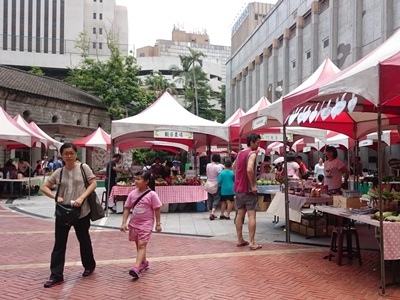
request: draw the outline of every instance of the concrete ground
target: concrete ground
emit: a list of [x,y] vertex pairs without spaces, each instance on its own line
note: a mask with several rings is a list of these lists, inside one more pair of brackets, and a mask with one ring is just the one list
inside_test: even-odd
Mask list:
[[[136,251],[133,243],[128,241],[127,235],[119,231],[122,214],[112,214],[92,224],[91,233],[97,266],[93,275],[87,278],[81,278],[82,268],[79,256],[79,246],[74,234],[70,235],[67,252],[64,284],[47,289],[42,287],[49,274],[49,261],[54,239],[54,201],[44,196],[33,196],[29,199],[0,200],[0,299],[243,299],[400,299],[400,288],[396,285],[386,287],[386,296],[381,296],[379,258],[373,228],[357,223],[362,249],[362,266],[356,261],[345,260],[342,266],[323,258],[328,252],[329,237],[308,239],[296,233],[290,235],[291,243],[285,243],[286,233],[282,227],[284,219],[276,225],[272,223],[274,217],[265,212],[257,212],[257,224],[256,241],[264,246],[261,250],[252,251],[245,247],[236,247],[236,235],[233,220],[209,220],[206,212],[162,213],[163,233],[153,233],[148,248],[149,270],[142,274],[139,280],[133,281],[127,272],[133,264]],[[393,265],[389,261],[386,265],[386,282],[391,282]],[[247,239],[247,221],[244,232]],[[100,196],[103,190],[97,189]]]

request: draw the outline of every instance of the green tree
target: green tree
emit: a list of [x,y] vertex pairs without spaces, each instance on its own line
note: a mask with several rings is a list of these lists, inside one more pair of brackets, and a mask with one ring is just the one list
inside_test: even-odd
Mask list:
[[205,119],[213,120],[222,119],[218,116],[218,112],[210,102],[218,93],[213,92],[209,84],[209,80],[206,73],[202,70],[202,58],[206,56],[200,52],[193,50],[189,48],[190,52],[189,56],[180,55],[180,61],[181,63],[180,67],[176,66],[171,67],[172,74],[177,83],[183,84],[183,86],[186,108],[193,113]]
[[169,92],[172,95],[177,95],[178,93],[175,83],[171,82],[170,82],[164,77],[160,71],[156,70],[155,69],[152,73],[147,75],[145,79],[145,88],[149,91],[151,91],[155,93],[156,97],[157,98],[161,96],[165,91]]
[[149,94],[141,87],[142,83],[138,75],[140,68],[137,64],[134,56],[122,56],[117,46],[117,42],[112,32],[107,32],[107,46],[111,53],[110,58],[105,61],[101,61],[97,58],[90,57],[87,46],[89,41],[86,34],[82,33],[76,43],[76,47],[82,50],[82,62],[76,67],[70,69],[66,81],[71,84],[77,87],[90,92],[99,97],[108,108],[108,114],[112,120],[120,119],[127,116],[134,115],[140,112],[150,105],[155,99],[153,94]]
[[34,66],[27,72],[40,76],[44,76],[45,74],[41,68],[36,66]]

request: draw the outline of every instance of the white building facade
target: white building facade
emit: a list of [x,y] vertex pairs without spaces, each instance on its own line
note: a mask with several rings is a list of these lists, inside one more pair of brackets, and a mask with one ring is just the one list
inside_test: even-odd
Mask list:
[[128,16],[126,7],[116,5],[116,0],[2,0],[0,6],[0,12],[3,22],[0,22],[0,64],[27,67],[33,66],[63,69],[77,65],[81,59],[81,50],[76,48],[76,42],[82,32],[86,32],[89,41],[87,46],[90,55],[106,60],[109,56],[109,51],[107,47],[107,32],[111,31],[117,36],[118,44],[122,54],[127,55],[129,50],[128,39]]

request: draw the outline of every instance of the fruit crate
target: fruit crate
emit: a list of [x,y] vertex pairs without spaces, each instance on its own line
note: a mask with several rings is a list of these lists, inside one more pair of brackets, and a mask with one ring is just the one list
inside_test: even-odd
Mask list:
[[275,193],[280,190],[280,185],[258,185],[257,188],[258,193],[261,194],[268,194]]

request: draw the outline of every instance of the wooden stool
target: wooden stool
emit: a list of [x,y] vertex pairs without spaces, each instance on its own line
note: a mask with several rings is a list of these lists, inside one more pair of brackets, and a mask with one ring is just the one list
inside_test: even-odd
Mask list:
[[[345,255],[350,261],[353,257],[353,255],[359,258],[359,264],[362,265],[360,247],[358,233],[355,228],[340,227],[336,227],[332,230],[330,250],[328,257],[330,261],[332,257],[336,256],[336,261],[338,265],[342,265],[342,260]],[[355,237],[356,247],[353,251],[352,245],[353,235]],[[344,246],[344,239],[346,239],[346,246]]]

